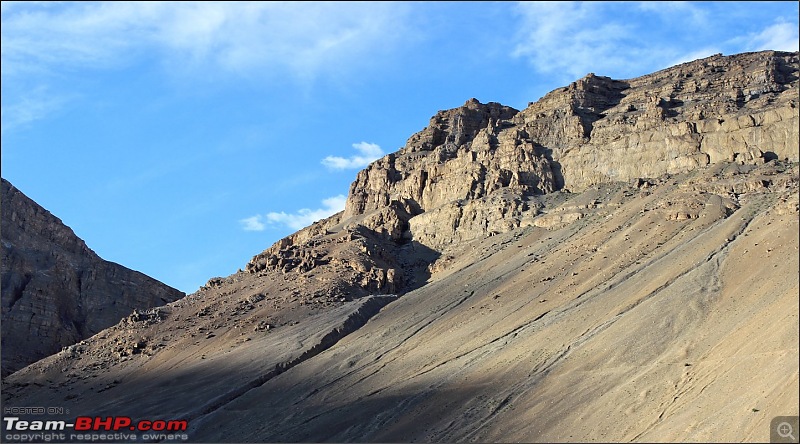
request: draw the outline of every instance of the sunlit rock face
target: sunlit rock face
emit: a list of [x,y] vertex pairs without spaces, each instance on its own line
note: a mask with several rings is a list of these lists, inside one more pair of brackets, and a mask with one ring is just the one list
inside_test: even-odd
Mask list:
[[[473,98],[460,107],[436,113],[428,127],[411,137],[401,151],[386,156],[359,173],[350,190],[344,217],[366,214],[395,205],[404,209],[404,213],[382,218],[371,228],[378,229],[431,210],[437,211],[411,223],[407,236],[433,246],[530,224],[522,214],[536,205],[525,202],[525,197],[565,189],[579,191],[596,184],[682,173],[723,161],[757,165],[773,159],[798,161],[798,54],[767,51],[726,57],[719,55],[680,65],[634,79],[615,80],[590,74],[566,87],[553,91],[520,112],[496,103],[481,104]],[[431,232],[431,227],[444,231],[436,237]]]

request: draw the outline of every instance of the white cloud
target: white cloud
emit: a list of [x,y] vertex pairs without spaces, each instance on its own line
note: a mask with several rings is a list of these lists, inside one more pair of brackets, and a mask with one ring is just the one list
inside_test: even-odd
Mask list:
[[342,195],[338,195],[322,200],[320,208],[316,209],[303,208],[294,213],[278,212],[269,212],[264,216],[258,215],[243,219],[239,221],[243,229],[250,231],[262,231],[268,226],[281,225],[295,230],[299,230],[308,226],[317,221],[328,217],[345,209],[346,196]]
[[[592,71],[602,75],[615,68],[638,62],[637,57],[641,55],[630,42],[634,32],[625,21],[617,20],[606,11],[607,5],[601,2],[522,2],[517,5],[516,11],[521,19],[520,30],[512,55],[529,59],[537,71],[548,73],[561,73],[572,79],[581,77]],[[623,51],[619,50],[623,44],[629,46]]]
[[355,155],[348,158],[333,156],[327,156],[322,160],[322,164],[329,168],[338,170],[345,169],[353,169],[365,167],[374,161],[382,157],[384,153],[380,146],[376,144],[364,142],[351,144],[360,154]]
[[683,26],[689,25],[694,26],[706,26],[708,21],[708,16],[707,12],[697,7],[693,2],[683,1],[661,1],[657,2],[649,1],[637,2],[637,7],[639,10],[660,15],[665,20],[670,21],[674,21],[675,17],[680,17]]
[[62,67],[89,66],[94,68],[104,64],[128,63],[131,57],[143,54],[160,56],[165,61],[174,60],[174,66],[197,63],[235,74],[288,74],[306,79],[313,78],[321,73],[350,68],[368,61],[367,54],[377,56],[402,39],[408,7],[400,3],[368,2],[328,2],[294,3],[272,2],[86,2],[45,4],[25,3],[4,7],[2,13],[2,45],[3,71],[38,69],[55,70]]
[[795,51],[798,47],[798,27],[795,19],[783,19],[761,31],[733,38],[742,20],[748,20],[748,14],[752,15],[752,8],[759,8],[755,3],[747,3],[739,10],[734,1],[729,5],[710,2],[519,2],[515,8],[518,24],[511,55],[527,60],[537,72],[551,75],[559,81],[571,81],[592,72],[618,78],[629,78],[674,65],[719,53],[728,54],[769,49]]
[[261,215],[257,215],[250,217],[246,218],[239,221],[242,226],[243,230],[248,231],[263,231],[267,226],[262,222],[263,219]]
[[[320,77],[338,78],[376,65],[381,58],[417,37],[410,31],[409,6],[403,3],[377,2],[3,2],[2,14],[1,67],[4,89],[3,105],[11,109],[25,105],[17,102],[23,91],[37,88],[53,79],[62,80],[81,75],[81,70],[100,70],[130,66],[145,61],[164,65],[167,75],[203,82],[223,78],[246,79],[258,82],[287,81],[307,87]],[[44,112],[29,113],[33,118],[43,117]],[[75,91],[59,91],[60,95],[72,95]]]
[[748,51],[774,50],[783,51],[798,51],[800,36],[799,38],[797,23],[793,24],[782,21],[768,27],[758,34],[748,36],[745,40],[749,42]]

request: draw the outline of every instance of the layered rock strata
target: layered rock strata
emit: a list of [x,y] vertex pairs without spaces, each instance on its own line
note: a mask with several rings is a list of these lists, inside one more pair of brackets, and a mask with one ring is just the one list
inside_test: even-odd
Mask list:
[[[800,122],[798,118],[798,54],[768,51],[725,57],[718,55],[677,66],[634,79],[616,80],[591,74],[563,88],[557,89],[520,111],[494,103],[483,104],[472,98],[459,108],[439,112],[425,129],[411,137],[399,152],[387,155],[359,173],[351,187],[344,217],[356,217],[382,211],[390,216],[367,224],[371,229],[384,230],[388,227],[409,226],[400,238],[415,239],[432,247],[530,223],[522,214],[530,207],[526,197],[565,189],[577,192],[595,184],[681,173],[724,161],[756,165],[774,159],[797,161]],[[432,226],[443,227],[444,232],[435,237],[430,231]],[[392,206],[403,208],[409,216],[389,210]],[[408,220],[425,212],[429,214],[409,224]]]

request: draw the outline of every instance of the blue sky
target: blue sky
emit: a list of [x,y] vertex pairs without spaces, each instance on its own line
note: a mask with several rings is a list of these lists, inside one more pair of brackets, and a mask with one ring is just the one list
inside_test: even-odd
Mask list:
[[522,2],[194,3],[2,2],[2,176],[66,223],[102,257],[143,272],[184,291],[193,292],[211,277],[229,275],[277,240],[340,209],[357,171],[384,153],[396,151],[439,110],[456,107],[473,97],[522,109],[551,90],[566,85],[590,72],[623,80],[705,56],[771,49],[798,50],[798,2]]

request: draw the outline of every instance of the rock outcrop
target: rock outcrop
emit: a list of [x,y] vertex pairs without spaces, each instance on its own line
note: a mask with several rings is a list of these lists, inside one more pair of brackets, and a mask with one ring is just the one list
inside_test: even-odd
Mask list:
[[436,113],[426,128],[410,137],[400,151],[386,155],[358,173],[350,188],[345,211],[281,240],[253,259],[245,268],[253,274],[268,268],[306,272],[333,260],[319,245],[323,238],[343,227],[379,244],[385,260],[377,262],[363,254],[359,273],[375,269],[380,283],[390,274],[396,281],[387,288],[372,286],[388,292],[399,291],[404,274],[418,274],[404,269],[398,247],[411,243],[436,251],[447,245],[528,226],[549,227],[580,219],[580,213],[541,214],[542,196],[558,191],[581,191],[598,184],[617,181],[628,182],[686,172],[724,162],[755,165],[774,160],[797,161],[800,157],[798,53],[768,51],[727,56],[716,55],[625,81],[589,74],[564,88],[556,89],[521,111],[493,102],[483,104],[474,98],[457,108]]
[[102,259],[57,218],[30,199],[6,180],[2,178],[2,371],[4,376],[111,326],[130,314],[135,309],[144,309],[168,303],[184,296],[181,292],[143,274]]
[[[768,51],[725,57],[718,55],[669,68],[650,75],[623,81],[591,74],[563,88],[553,91],[521,112],[495,103],[482,104],[472,98],[461,107],[436,114],[427,128],[411,137],[399,152],[387,155],[359,173],[350,190],[344,217],[358,217],[399,205],[412,217],[435,209],[434,213],[410,223],[410,218],[399,213],[365,225],[378,231],[402,225],[411,229],[401,237],[418,240],[432,247],[527,224],[520,212],[536,205],[527,201],[529,197],[563,189],[579,191],[596,184],[681,173],[724,161],[756,165],[774,159],[797,161],[800,122],[798,118],[798,54]],[[444,226],[444,232],[435,237],[429,229]],[[491,214],[504,221],[495,227]],[[461,227],[455,235],[449,227]]]

